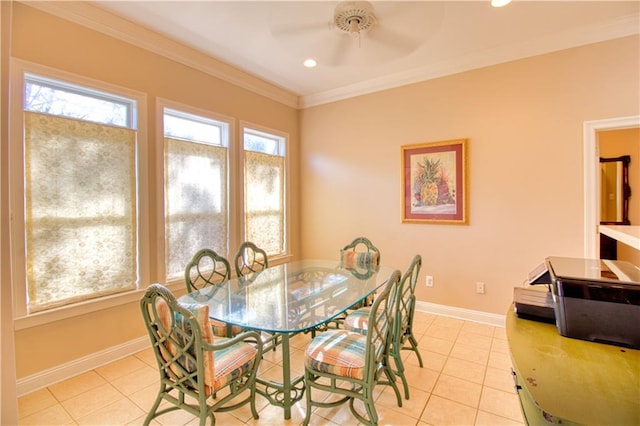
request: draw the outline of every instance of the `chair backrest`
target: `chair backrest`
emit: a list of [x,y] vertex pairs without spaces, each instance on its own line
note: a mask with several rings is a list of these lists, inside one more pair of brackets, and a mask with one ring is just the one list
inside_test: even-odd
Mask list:
[[[213,370],[213,352],[203,350],[202,344],[214,342],[211,330],[208,326],[208,305],[198,306],[195,311],[190,310],[178,303],[170,290],[159,284],[152,284],[146,291],[140,302],[141,311],[147,331],[151,340],[152,348],[160,371],[161,381],[172,387],[191,395],[196,391],[202,395],[210,395],[213,384],[213,372],[208,378],[205,368]],[[200,326],[203,321],[205,326]]]
[[395,270],[388,279],[383,289],[376,297],[369,311],[368,324],[368,328],[366,336],[366,357],[365,372],[367,380],[373,380],[378,369],[384,362],[391,344],[392,329],[396,306],[395,300],[397,292],[397,286],[400,280],[400,271]]
[[341,260],[345,263],[354,263],[353,267],[369,265],[380,265],[380,251],[367,237],[358,237],[341,249]]
[[186,265],[185,272],[185,280],[188,293],[210,285],[217,285],[229,280],[231,271],[230,265],[227,259],[217,254],[214,250],[208,249],[200,249],[194,256],[190,262]]
[[236,272],[238,277],[244,276],[247,274],[263,270],[268,267],[268,259],[266,251],[260,248],[253,243],[248,241],[242,243],[235,257],[234,263]]
[[396,320],[394,326],[395,330],[394,335],[400,341],[407,331],[411,331],[415,309],[416,302],[415,291],[418,277],[422,262],[421,256],[417,253],[413,258],[408,268],[402,276],[399,283],[397,291],[398,295],[396,301]]
[[364,237],[358,237],[344,247],[340,251],[340,267],[347,269],[355,276],[360,279],[368,279],[377,271],[380,264],[380,250],[372,244],[370,240]]

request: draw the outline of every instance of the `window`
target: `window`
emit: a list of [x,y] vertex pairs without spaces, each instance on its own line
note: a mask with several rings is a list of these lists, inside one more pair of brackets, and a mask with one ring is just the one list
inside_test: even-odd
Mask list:
[[137,169],[137,100],[123,96],[26,72],[23,76],[24,184],[24,225],[25,263],[28,312],[35,312],[59,305],[137,288],[139,282]]
[[287,255],[287,135],[257,126],[241,126],[240,137],[234,135],[235,119],[166,100],[157,99],[158,140],[154,150],[147,143],[146,97],[141,93],[15,59],[12,63],[12,86],[23,90],[12,91],[10,162],[11,254],[15,287],[16,324],[20,329],[138,300],[140,288],[157,281],[184,288],[184,268],[195,252],[205,246],[230,259],[242,241],[250,240],[264,248],[272,259]]
[[285,137],[245,127],[243,132],[244,162],[244,238],[253,242],[264,249],[270,255],[282,255],[286,253],[286,169],[285,165],[286,153],[286,141]]
[[165,163],[165,222],[167,278],[183,277],[185,266],[199,249],[210,248],[227,258],[229,236],[228,215],[228,165],[229,123],[164,107]]

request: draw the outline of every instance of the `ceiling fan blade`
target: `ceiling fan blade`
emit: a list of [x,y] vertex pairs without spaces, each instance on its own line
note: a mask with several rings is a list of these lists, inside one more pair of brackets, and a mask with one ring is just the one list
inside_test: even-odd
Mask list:
[[333,51],[331,58],[330,57],[328,61],[328,65],[333,66],[338,66],[343,65],[347,57],[350,47],[350,43],[356,43],[359,41],[345,34],[336,34],[338,40],[335,45]]
[[408,36],[384,26],[377,26],[368,33],[366,35],[367,39],[370,39],[396,52],[401,52],[406,55],[412,52],[420,45],[422,41],[416,38]]
[[299,23],[288,25],[280,26],[276,28],[271,28],[271,32],[273,36],[277,37],[284,36],[289,36],[302,35],[316,33],[324,31],[330,31],[332,28],[332,24],[328,21],[326,22],[319,22],[311,24],[305,23]]

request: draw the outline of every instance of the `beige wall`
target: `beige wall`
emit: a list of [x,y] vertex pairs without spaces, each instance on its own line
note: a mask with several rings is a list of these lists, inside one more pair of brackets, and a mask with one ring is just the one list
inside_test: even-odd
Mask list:
[[[631,159],[629,166],[629,184],[631,188],[631,196],[629,199],[629,220],[631,225],[640,226],[640,128],[614,130],[598,132],[598,137],[599,153],[600,157],[608,157],[612,158],[630,154]],[[618,260],[624,260],[640,266],[640,251],[623,243],[617,242],[617,255]]]
[[[638,37],[631,37],[505,64],[298,111],[152,53],[20,4],[14,4],[12,56],[141,91],[148,94],[149,138],[155,140],[155,97],[162,97],[290,133],[291,137],[292,181],[292,249],[294,256],[335,257],[339,248],[356,236],[367,235],[382,249],[382,263],[404,269],[414,253],[422,254],[424,263],[417,295],[420,300],[503,315],[511,299],[512,286],[520,284],[528,272],[549,255],[582,256],[582,122],[589,120],[639,114],[638,59]],[[469,138],[470,223],[466,226],[401,224],[400,219],[400,145],[454,138]],[[15,332],[18,379],[144,335],[136,302],[76,318]],[[425,273],[435,276],[435,287],[427,290],[423,284]],[[486,295],[474,294],[476,280],[486,282]]]
[[[293,158],[291,173],[292,191],[292,234],[298,236],[299,220],[296,208],[299,178],[297,165],[299,132],[297,110],[266,98],[155,54],[32,8],[17,2],[14,6],[12,49],[11,56],[146,93],[148,98],[149,140],[156,141],[155,98],[160,97],[235,118],[237,123],[242,120],[288,133],[290,137],[289,155]],[[19,330],[15,334],[18,379],[127,342],[145,334],[137,302],[126,305],[36,327]],[[294,256],[299,253],[298,240],[294,238],[291,243]],[[155,217],[148,217],[150,228],[156,227]],[[152,203],[158,203],[150,193]],[[161,279],[154,275],[152,282]],[[240,133],[236,127],[236,136]],[[150,283],[141,283],[145,287]]]
[[[634,36],[498,65],[303,110],[301,121],[301,179],[302,253],[304,257],[329,257],[355,236],[366,235],[382,250],[382,263],[404,270],[416,252],[424,258],[416,297],[422,301],[504,315],[512,299],[512,287],[521,285],[529,272],[549,255],[583,257],[583,122],[592,120],[640,114],[639,38]],[[468,137],[470,220],[468,225],[401,224],[401,194],[400,145],[437,141]],[[486,294],[475,294],[475,282],[485,282]],[[425,288],[424,276],[434,275],[434,288]]]

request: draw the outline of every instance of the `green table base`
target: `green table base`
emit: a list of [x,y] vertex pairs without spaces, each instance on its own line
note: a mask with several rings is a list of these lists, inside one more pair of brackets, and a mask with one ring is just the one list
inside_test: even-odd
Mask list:
[[304,393],[304,376],[299,376],[291,379],[290,362],[290,344],[289,340],[292,334],[286,333],[278,334],[281,339],[281,346],[283,353],[283,378],[282,382],[277,382],[265,380],[258,377],[257,380],[258,386],[256,392],[264,396],[272,405],[281,406],[284,410],[284,419],[288,421],[291,417],[291,406],[302,398]]
[[515,378],[524,414],[529,424],[635,425],[640,425],[640,351],[611,345],[590,342],[561,336],[554,325],[518,318],[511,305],[506,318],[506,331],[511,354]]

